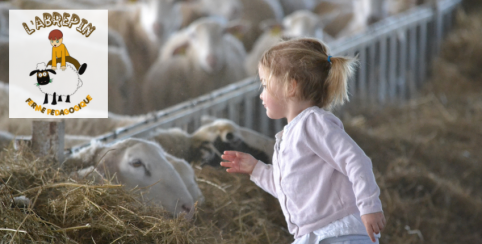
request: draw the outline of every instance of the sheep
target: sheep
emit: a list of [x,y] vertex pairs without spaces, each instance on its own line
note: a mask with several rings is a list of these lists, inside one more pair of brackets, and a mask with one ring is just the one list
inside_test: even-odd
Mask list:
[[199,204],[203,204],[205,200],[203,195],[196,182],[196,178],[195,173],[193,169],[189,163],[185,160],[180,158],[175,157],[167,153],[165,153],[166,158],[169,162],[179,174],[189,192],[194,200],[198,202]]
[[186,217],[190,219],[194,213],[194,202],[204,197],[195,183],[190,185],[195,191],[195,196],[199,199],[194,199],[184,182],[182,177],[186,177],[191,184],[194,181],[192,172],[187,172],[187,175],[180,176],[187,171],[176,171],[176,166],[170,163],[163,149],[157,143],[139,139],[131,138],[116,143],[112,145],[106,145],[98,144],[85,149],[71,156],[62,164],[61,168],[67,172],[74,172],[80,168],[85,170],[78,171],[77,175],[81,177],[85,176],[89,173],[85,168],[92,166],[92,172],[95,168],[95,174],[104,178],[111,179],[123,185],[128,189],[137,188],[148,188],[142,197],[150,204],[158,205],[163,207],[169,212],[176,216],[182,213],[187,213]]
[[313,37],[321,40],[325,39],[330,40],[330,37],[323,32],[323,27],[326,25],[327,19],[331,18],[331,16],[320,17],[315,14],[305,10],[299,10],[284,18],[282,23],[270,21],[266,21],[261,24],[265,30],[255,43],[253,48],[247,56],[245,63],[245,68],[248,73],[248,75],[253,76],[257,74],[259,60],[264,52],[277,43],[284,37]]
[[339,41],[344,38],[363,31],[367,28],[369,19],[371,14],[371,0],[354,0],[332,1],[325,0],[321,2],[314,8],[313,12],[314,12],[321,16],[334,15],[337,17],[330,17],[331,21],[324,27],[324,31],[332,37]]
[[[48,95],[53,95],[52,105],[57,105],[56,97],[58,96],[59,103],[62,100],[61,96],[66,96],[65,102],[70,103],[70,96],[74,94],[83,84],[81,79],[79,78],[79,74],[76,68],[70,63],[66,63],[66,70],[60,70],[56,72],[51,69],[51,65],[47,66],[43,63],[37,63],[37,70],[31,71],[30,76],[37,74],[37,85],[41,92],[45,94],[44,104],[48,104]],[[50,78],[49,72],[50,72],[56,75]]]
[[172,34],[181,28],[182,21],[182,17],[180,5],[183,2],[189,0],[148,0],[140,1],[136,4],[124,5],[118,7],[113,11],[109,11],[109,26],[118,32],[125,40],[126,45],[134,67],[135,74],[140,82],[142,82],[144,75],[150,67],[155,61],[162,45],[169,37]]
[[144,111],[158,110],[204,94],[221,87],[240,80],[246,77],[243,65],[246,53],[241,43],[229,33],[236,26],[228,26],[221,21],[214,18],[202,18],[192,23],[189,27],[178,32],[172,36],[163,47],[158,59],[148,72],[143,85]]
[[218,167],[222,159],[220,157],[224,150],[236,150],[252,154],[254,157],[266,163],[271,163],[271,158],[273,154],[274,140],[251,130],[241,127],[229,120],[225,119],[217,119],[212,122],[201,127],[192,134],[187,133],[178,128],[163,129],[159,129],[153,132],[147,138],[157,142],[169,153],[179,158],[182,158],[189,162],[197,163]]
[[289,15],[299,10],[306,10],[311,11],[319,0],[297,0],[295,1],[291,0],[279,0],[280,3],[282,7],[285,14],[285,15]]
[[236,35],[242,42],[246,51],[251,50],[254,42],[262,32],[259,28],[256,28],[257,24],[265,20],[274,19],[281,21],[284,15],[281,6],[277,0],[202,0],[194,2],[189,2],[182,4],[182,8],[184,19],[183,25],[184,27],[191,23],[198,18],[210,16],[221,16],[231,21],[237,20],[241,22],[245,23],[247,30],[242,30]]
[[243,11],[243,4],[238,0],[198,0],[196,1],[187,1],[180,4],[183,19],[182,21],[181,28],[184,28],[196,20],[203,17],[214,16],[218,16],[226,18],[228,20],[233,20],[241,18],[241,15]]
[[110,112],[121,114],[127,114],[130,110],[130,103],[127,101],[136,101],[130,97],[130,93],[129,90],[138,88],[134,83],[134,72],[132,67],[132,63],[128,55],[126,47],[122,37],[115,31],[109,28],[108,35],[108,97],[109,95],[108,106]]

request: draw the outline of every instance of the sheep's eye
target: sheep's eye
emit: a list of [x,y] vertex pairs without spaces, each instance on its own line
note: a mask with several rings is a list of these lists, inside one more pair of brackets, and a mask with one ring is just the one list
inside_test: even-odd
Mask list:
[[47,72],[43,72],[43,76],[47,76]]
[[42,77],[42,73],[38,73],[38,77]]
[[226,134],[226,138],[229,142],[230,141],[234,139],[234,134],[230,132]]
[[142,162],[140,160],[136,160],[132,162],[131,161],[130,165],[136,168],[139,167],[143,166]]

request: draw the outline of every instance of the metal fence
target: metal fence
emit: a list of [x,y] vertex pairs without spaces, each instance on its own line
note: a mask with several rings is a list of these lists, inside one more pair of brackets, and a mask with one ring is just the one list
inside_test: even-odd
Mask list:
[[[346,40],[331,44],[331,55],[359,56],[360,65],[355,78],[349,81],[349,88],[351,104],[370,106],[378,106],[390,103],[401,102],[415,95],[422,82],[427,78],[429,66],[439,51],[440,44],[444,36],[452,26],[455,9],[462,0],[442,0],[433,5],[424,5],[395,16],[385,19],[370,26],[366,32],[353,36]],[[201,115],[209,115],[221,118],[227,118],[242,126],[253,129],[268,136],[272,136],[286,124],[286,120],[271,120],[267,116],[259,98],[260,93],[258,77],[252,77],[217,90],[205,95],[157,112],[145,121],[121,128],[94,139],[108,144],[131,137],[145,137],[155,128],[179,127],[191,133],[201,125]],[[71,148],[70,153],[90,145],[90,143]]]

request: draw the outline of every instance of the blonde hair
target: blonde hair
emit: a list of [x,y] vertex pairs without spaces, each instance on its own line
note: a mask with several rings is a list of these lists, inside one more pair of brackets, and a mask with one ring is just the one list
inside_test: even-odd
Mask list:
[[293,79],[297,81],[297,89],[295,95],[296,99],[307,101],[312,101],[316,106],[329,110],[338,105],[343,105],[345,100],[349,101],[347,81],[354,73],[357,62],[357,57],[330,57],[331,63],[328,59],[328,48],[318,40],[310,38],[300,38],[283,41],[272,47],[264,53],[260,61],[260,65],[269,71],[269,75],[265,82],[268,90],[271,92],[273,76],[282,84],[277,84],[284,88],[285,96],[289,90],[289,85]]

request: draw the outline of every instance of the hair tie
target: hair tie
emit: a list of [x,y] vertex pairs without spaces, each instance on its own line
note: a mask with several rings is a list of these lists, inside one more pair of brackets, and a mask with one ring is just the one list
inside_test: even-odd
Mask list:
[[331,63],[331,59],[329,59],[333,56],[328,56],[327,60],[330,64]]

